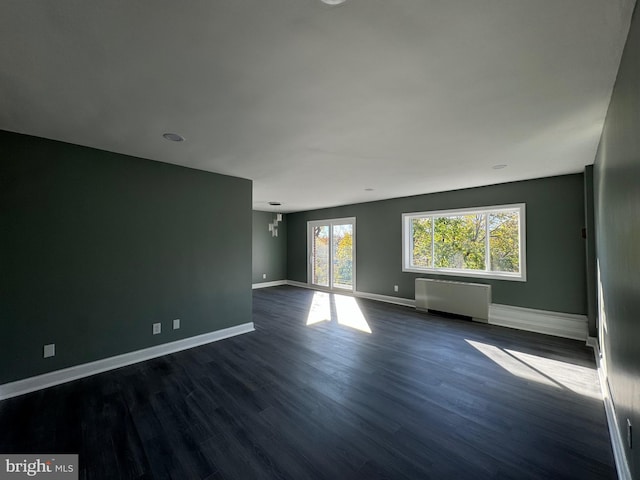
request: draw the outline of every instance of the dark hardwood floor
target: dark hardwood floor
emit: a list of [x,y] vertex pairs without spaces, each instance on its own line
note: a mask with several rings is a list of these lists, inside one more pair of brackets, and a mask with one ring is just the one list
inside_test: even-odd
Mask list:
[[[592,352],[580,342],[418,313],[410,308],[357,299],[363,318],[355,311],[344,313],[357,302],[288,286],[253,291],[255,332],[0,402],[0,453],[79,453],[81,478],[90,479],[436,479],[597,479],[616,478]],[[306,325],[319,319],[323,308],[331,308],[332,320]]]

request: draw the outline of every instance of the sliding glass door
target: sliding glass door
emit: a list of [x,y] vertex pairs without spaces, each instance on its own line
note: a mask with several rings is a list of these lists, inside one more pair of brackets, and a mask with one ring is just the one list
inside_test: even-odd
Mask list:
[[338,219],[308,222],[309,276],[309,284],[333,290],[355,290],[355,218],[347,218],[345,219]]

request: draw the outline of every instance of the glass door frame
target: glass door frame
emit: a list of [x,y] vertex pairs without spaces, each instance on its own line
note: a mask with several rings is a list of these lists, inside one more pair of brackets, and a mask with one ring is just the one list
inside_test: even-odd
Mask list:
[[[356,217],[347,217],[343,218],[321,220],[307,221],[307,256],[308,260],[307,269],[307,280],[309,285],[315,288],[324,290],[340,292],[350,292],[352,293],[356,291]],[[333,229],[334,225],[348,225],[352,225],[352,289],[339,288],[334,288],[333,263]],[[319,226],[329,226],[328,248],[329,252],[328,265],[328,271],[329,287],[313,283],[313,238],[312,229]]]

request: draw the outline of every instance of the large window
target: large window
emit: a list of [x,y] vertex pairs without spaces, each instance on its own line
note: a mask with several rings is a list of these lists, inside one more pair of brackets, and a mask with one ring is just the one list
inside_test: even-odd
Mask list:
[[411,272],[483,277],[522,281],[526,281],[525,236],[525,203],[501,206],[403,214],[403,271]]

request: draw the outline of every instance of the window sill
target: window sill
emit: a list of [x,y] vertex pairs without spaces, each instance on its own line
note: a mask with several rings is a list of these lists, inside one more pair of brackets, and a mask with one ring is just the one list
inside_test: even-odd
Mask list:
[[501,274],[494,272],[481,272],[440,269],[423,269],[403,267],[402,271],[405,272],[430,275],[447,276],[452,276],[472,278],[478,278],[502,280],[511,281],[526,282],[526,275],[522,274]]

